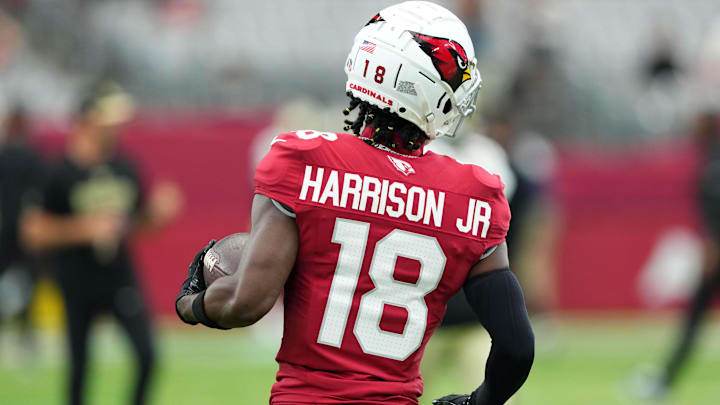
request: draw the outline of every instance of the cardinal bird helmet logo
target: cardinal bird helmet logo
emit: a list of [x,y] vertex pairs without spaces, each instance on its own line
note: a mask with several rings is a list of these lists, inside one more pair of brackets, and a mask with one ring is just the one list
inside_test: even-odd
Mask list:
[[376,23],[381,21],[385,21],[385,19],[378,13],[372,18],[371,18],[365,26],[372,25],[370,24]]
[[449,39],[436,37],[420,34],[415,32],[411,32],[415,41],[419,44],[420,48],[430,57],[434,66],[440,75],[443,81],[449,84],[454,92],[460,85],[466,81],[471,79],[470,69],[467,55],[463,47],[457,42]]

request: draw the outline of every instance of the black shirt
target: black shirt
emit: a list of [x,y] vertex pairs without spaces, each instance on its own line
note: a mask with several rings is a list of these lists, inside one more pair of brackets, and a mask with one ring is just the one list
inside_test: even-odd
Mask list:
[[44,171],[44,161],[34,152],[30,146],[23,143],[13,142],[0,147],[0,272],[8,265],[25,260],[24,253],[20,247],[18,235],[18,220],[24,207],[28,202],[33,200],[32,193],[37,194],[42,184]]
[[[49,179],[44,187],[42,195],[44,209],[50,213],[62,216],[71,216],[99,212],[111,212],[122,216],[126,222],[128,231],[140,210],[142,198],[141,186],[137,171],[130,161],[116,157],[103,164],[92,167],[80,166],[66,158],[53,169]],[[119,282],[123,283],[129,279],[132,269],[130,258],[127,249],[127,234],[117,243],[111,243],[103,246],[90,244],[57,249],[52,255],[61,279],[84,280],[91,284]]]

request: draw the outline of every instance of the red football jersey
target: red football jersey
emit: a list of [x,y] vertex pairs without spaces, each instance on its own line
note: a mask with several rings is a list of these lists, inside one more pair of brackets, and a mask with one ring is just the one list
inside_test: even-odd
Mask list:
[[289,206],[295,212],[300,242],[295,267],[285,287],[284,304],[284,334],[277,358],[279,369],[270,400],[270,404],[416,404],[423,388],[419,367],[425,345],[443,318],[447,302],[463,285],[471,268],[488,248],[503,243],[511,217],[500,178],[477,166],[461,164],[449,157],[428,152],[421,156],[413,157],[370,145],[353,135],[311,131],[298,131],[276,137],[269,152],[256,169],[256,191]]

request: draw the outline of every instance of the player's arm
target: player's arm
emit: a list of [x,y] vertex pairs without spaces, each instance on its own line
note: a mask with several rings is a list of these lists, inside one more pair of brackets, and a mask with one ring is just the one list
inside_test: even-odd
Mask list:
[[41,251],[68,246],[92,244],[96,243],[101,244],[118,238],[122,231],[123,223],[119,217],[115,215],[101,213],[80,215],[59,215],[51,213],[41,208],[36,207],[27,209],[23,214],[20,223],[20,236],[25,247],[32,251]]
[[271,199],[261,194],[256,194],[253,201],[252,212],[252,229],[249,240],[238,270],[233,275],[216,280],[208,289],[200,293],[184,296],[177,301],[177,309],[181,318],[190,323],[201,322],[209,326],[228,328],[249,326],[261,319],[272,307],[281,293],[295,263],[299,241],[298,230],[294,219],[281,212],[273,203]]
[[494,252],[473,267],[465,284],[464,289],[468,302],[492,338],[492,347],[486,364],[485,379],[481,386],[470,395],[458,395],[448,396],[432,402],[436,404],[499,405],[505,403],[525,382],[529,374],[534,358],[534,336],[526,308],[522,290],[515,276],[510,270],[506,244],[502,243]]

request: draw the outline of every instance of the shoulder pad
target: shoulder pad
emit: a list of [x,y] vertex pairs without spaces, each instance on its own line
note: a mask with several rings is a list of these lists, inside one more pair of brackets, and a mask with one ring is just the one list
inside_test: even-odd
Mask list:
[[472,168],[472,172],[475,178],[482,184],[487,187],[503,191],[505,186],[501,179],[499,175],[491,173],[479,166],[475,165],[470,165]]
[[435,153],[435,155],[442,159],[446,159],[462,168],[462,170],[466,170],[472,173],[472,177],[478,181],[483,186],[492,189],[503,191],[505,186],[499,175],[491,173],[482,167],[474,164],[460,162],[452,156]]

